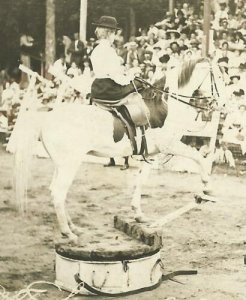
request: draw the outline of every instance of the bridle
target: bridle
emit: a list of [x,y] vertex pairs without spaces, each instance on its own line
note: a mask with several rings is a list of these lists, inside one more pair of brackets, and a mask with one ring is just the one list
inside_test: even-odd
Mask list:
[[[201,82],[195,90],[199,90],[202,85],[207,77],[208,76],[210,76],[211,88],[211,97],[205,96],[188,96],[170,92],[166,89],[162,90],[162,89],[156,87],[145,80],[141,78],[135,78],[138,80],[142,82],[148,86],[156,92],[161,94],[163,95],[167,95],[173,99],[182,103],[189,106],[193,107],[193,108],[205,111],[213,111],[212,104],[216,101],[215,98],[215,94],[216,92],[218,98],[220,96],[218,90],[213,71],[212,66],[210,60],[209,62],[210,66],[208,72],[202,80]],[[193,104],[184,100],[184,99],[188,99],[187,98],[191,100],[197,100],[210,99],[212,100],[208,103],[207,107],[203,107],[198,105]],[[154,98],[156,94],[153,94],[152,98]]]

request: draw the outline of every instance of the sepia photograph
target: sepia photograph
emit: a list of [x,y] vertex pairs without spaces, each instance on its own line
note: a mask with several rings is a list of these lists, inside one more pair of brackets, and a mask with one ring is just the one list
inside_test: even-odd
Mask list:
[[60,300],[77,299],[175,300],[246,300],[246,0],[0,0],[0,191],[0,300]]

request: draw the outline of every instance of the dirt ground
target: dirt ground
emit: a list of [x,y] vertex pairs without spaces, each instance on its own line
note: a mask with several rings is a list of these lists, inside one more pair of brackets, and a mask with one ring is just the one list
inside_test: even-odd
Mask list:
[[[214,188],[218,198],[221,202],[214,204],[204,204],[166,225],[163,229],[164,246],[161,253],[166,269],[166,273],[184,269],[194,269],[198,271],[197,275],[176,277],[182,284],[171,281],[164,281],[161,286],[153,291],[126,297],[126,300],[177,299],[222,300],[246,300],[246,265],[244,265],[244,254],[246,254],[246,175],[236,176],[235,172],[228,176],[221,170],[212,175]],[[53,167],[50,159],[35,159],[33,167],[33,178],[29,190],[29,214],[23,218],[12,208],[11,204],[14,200],[14,192],[11,186],[13,155],[7,154],[1,147],[0,152],[0,191],[0,284],[13,296],[15,291],[19,291],[34,281],[45,281],[54,282],[55,278],[54,265],[54,238],[57,228],[53,206],[48,189],[51,179]],[[68,208],[75,222],[79,225],[93,221],[98,226],[107,223],[111,226],[113,218],[120,208],[129,206],[136,169],[132,168],[126,171],[121,171],[119,167],[109,168],[104,168],[99,164],[87,164],[79,171],[69,194]],[[201,187],[198,175],[168,172],[162,168],[153,170],[149,180],[144,189],[143,206],[145,213],[154,218],[163,216],[192,201],[194,193],[199,192]],[[43,287],[49,291],[37,299],[65,299],[69,293],[59,291],[56,287],[39,284],[38,288]],[[74,299],[92,299],[86,296],[75,296]]]

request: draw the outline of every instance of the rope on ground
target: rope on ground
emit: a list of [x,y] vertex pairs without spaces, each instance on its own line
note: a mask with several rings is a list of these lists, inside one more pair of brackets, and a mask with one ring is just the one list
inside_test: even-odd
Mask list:
[[[56,287],[61,293],[62,289],[56,284],[51,282],[45,281],[37,281],[32,283],[25,288],[21,290],[18,292],[12,292],[14,293],[7,292],[5,288],[1,285],[0,286],[0,299],[3,300],[41,300],[35,296],[40,296],[40,294],[43,294],[48,292],[47,290],[41,289],[34,289],[33,286],[38,284],[41,285],[41,284],[50,285]],[[80,283],[66,298],[60,299],[63,300],[68,300],[79,293],[81,288],[83,287],[83,283]]]

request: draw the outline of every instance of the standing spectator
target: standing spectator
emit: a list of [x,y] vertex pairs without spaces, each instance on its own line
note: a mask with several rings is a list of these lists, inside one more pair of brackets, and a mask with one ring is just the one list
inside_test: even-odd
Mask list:
[[126,64],[128,68],[132,68],[133,66],[133,62],[136,58],[139,62],[140,60],[139,61],[138,48],[138,44],[135,42],[130,42],[127,44],[127,48],[128,52],[127,50]]
[[74,33],[74,40],[72,41],[70,46],[68,50],[68,53],[71,53],[71,59],[70,63],[75,62],[75,63],[80,69],[82,66],[82,62],[84,54],[84,44],[79,38],[79,33]]
[[228,9],[227,5],[226,0],[219,0],[219,8],[215,14],[215,21],[217,22],[218,28],[222,19],[228,19]]
[[30,57],[34,44],[34,40],[32,36],[28,34],[24,33],[20,35],[20,51],[21,49],[20,55],[20,59],[22,64],[29,68],[31,68],[31,62]]
[[[34,44],[34,40],[32,36],[26,33],[22,33],[20,37],[20,62],[25,66],[29,68],[31,68],[31,60],[30,56],[32,52]],[[26,88],[28,84],[28,75],[23,72],[22,72],[20,85],[22,86],[20,87]]]
[[70,36],[63,35],[62,40],[63,48],[63,52],[62,52],[65,56],[65,61],[68,67],[69,65],[70,67],[71,57],[71,53],[68,52],[70,51],[68,51],[70,47],[72,41],[71,40],[69,37]]

